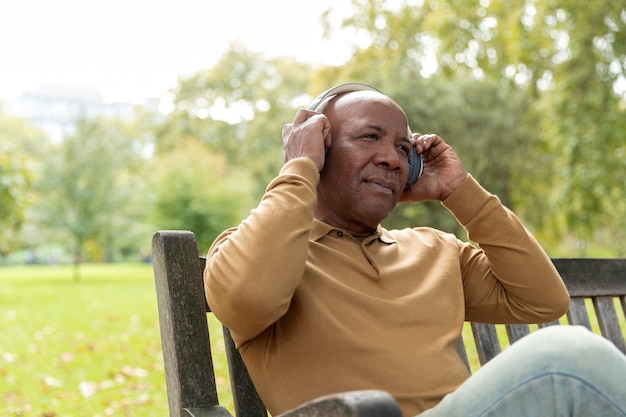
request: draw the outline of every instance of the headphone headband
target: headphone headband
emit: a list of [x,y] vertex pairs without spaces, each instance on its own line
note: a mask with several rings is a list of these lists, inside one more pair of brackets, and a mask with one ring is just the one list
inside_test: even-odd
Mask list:
[[345,83],[333,87],[327,90],[315,98],[308,108],[310,110],[317,111],[320,106],[324,103],[326,99],[330,99],[335,96],[344,93],[359,91],[375,91],[381,93],[380,91],[375,88],[365,84],[359,83]]

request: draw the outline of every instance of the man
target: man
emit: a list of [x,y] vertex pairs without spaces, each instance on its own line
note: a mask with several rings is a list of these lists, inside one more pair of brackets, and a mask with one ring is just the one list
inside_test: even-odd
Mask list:
[[[517,415],[493,403],[516,407],[515,401],[504,400],[520,382],[514,378],[508,384],[495,377],[509,373],[516,360],[510,360],[481,378],[469,375],[455,349],[465,320],[498,323],[531,323],[552,321],[565,313],[570,303],[567,290],[547,255],[514,214],[469,176],[453,149],[438,135],[411,134],[405,113],[390,97],[368,89],[330,96],[317,111],[302,109],[283,130],[285,165],[270,184],[259,206],[238,227],[224,232],[210,248],[205,275],[205,292],[216,316],[229,328],[263,401],[273,416],[321,395],[357,389],[383,389],[395,397],[407,417],[428,410],[435,415],[485,415],[487,406],[497,415]],[[479,248],[440,231],[424,227],[388,231],[379,225],[398,202],[416,202],[439,199],[466,229]],[[406,186],[409,174],[409,154],[413,145],[424,160],[423,175],[412,188]],[[535,344],[552,344],[588,333],[577,330],[575,336],[554,336],[552,331]],[[525,393],[519,403],[537,402]]]

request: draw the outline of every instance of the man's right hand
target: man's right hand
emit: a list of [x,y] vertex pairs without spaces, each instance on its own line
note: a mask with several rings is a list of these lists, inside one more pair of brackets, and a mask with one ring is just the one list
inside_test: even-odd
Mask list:
[[289,161],[296,158],[307,157],[313,160],[317,166],[319,171],[323,169],[325,161],[325,151],[331,145],[330,124],[325,115],[306,109],[300,109],[296,114],[292,123],[284,125],[282,132],[285,162]]
[[424,164],[423,174],[418,180],[413,188],[405,191],[400,198],[400,202],[418,202],[432,200],[444,201],[466,178],[468,174],[459,158],[450,145],[446,143],[443,139],[435,134],[430,134],[424,135],[413,133],[412,140],[418,153],[422,156]]

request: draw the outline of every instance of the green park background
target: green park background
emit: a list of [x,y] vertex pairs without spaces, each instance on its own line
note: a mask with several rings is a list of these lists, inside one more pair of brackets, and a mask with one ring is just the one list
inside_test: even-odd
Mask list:
[[[436,132],[455,148],[469,172],[520,216],[552,257],[623,257],[626,253],[626,1],[400,1],[371,1],[353,1],[353,15],[336,24],[331,11],[320,17],[330,39],[340,31],[354,33],[353,56],[344,66],[302,64],[290,57],[269,58],[234,42],[215,66],[181,79],[170,93],[171,111],[162,113],[137,105],[132,121],[99,117],[76,119],[76,131],[56,144],[30,122],[0,113],[0,416],[167,416],[167,404],[150,253],[151,234],[160,229],[183,229],[195,232],[203,254],[220,231],[240,222],[260,199],[268,182],[277,174],[282,163],[282,127],[318,93],[335,84],[352,81],[372,84],[395,99],[406,110],[413,132]],[[385,223],[387,227],[433,226],[467,238],[452,216],[436,201],[416,205],[400,204]],[[220,387],[228,383],[223,364],[218,366]]]

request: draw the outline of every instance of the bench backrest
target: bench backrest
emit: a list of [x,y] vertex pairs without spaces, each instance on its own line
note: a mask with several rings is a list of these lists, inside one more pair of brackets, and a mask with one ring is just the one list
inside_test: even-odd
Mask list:
[[[230,415],[219,405],[208,329],[207,314],[210,310],[205,299],[202,278],[205,261],[199,254],[196,239],[193,233],[185,231],[160,231],[153,236],[153,250],[154,268],[170,415],[178,417],[193,415],[193,408],[212,408],[216,415]],[[624,324],[626,309],[626,259],[553,259],[554,263],[563,278],[571,296],[571,305],[566,317],[558,321],[537,326],[517,325],[497,326],[485,324],[471,323],[471,332],[465,333],[459,342],[458,351],[470,370],[471,356],[476,354],[481,366],[500,352],[502,348],[527,334],[535,327],[559,324],[571,324],[582,325],[601,334],[615,344],[622,352],[626,353],[626,345]],[[230,337],[228,329],[224,328],[225,347],[228,363],[235,414],[242,417],[267,417],[267,412],[252,383],[243,362]]]

